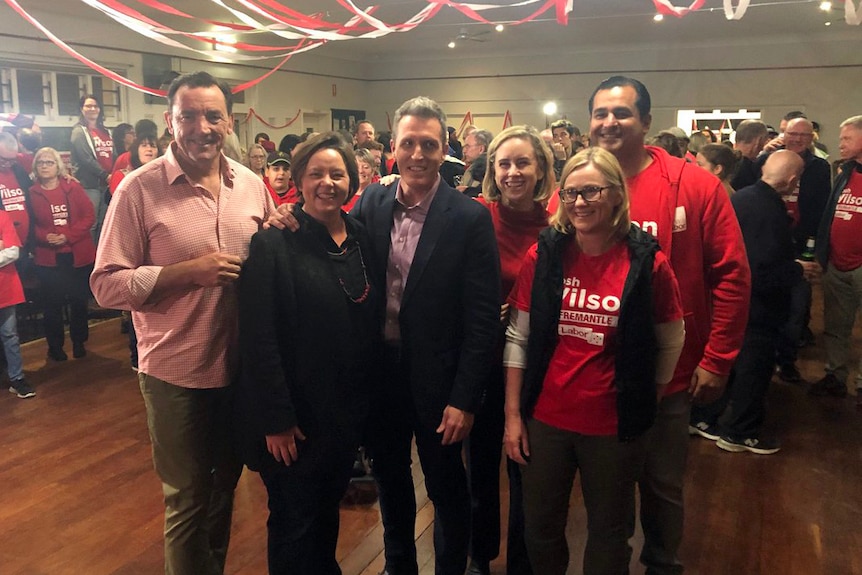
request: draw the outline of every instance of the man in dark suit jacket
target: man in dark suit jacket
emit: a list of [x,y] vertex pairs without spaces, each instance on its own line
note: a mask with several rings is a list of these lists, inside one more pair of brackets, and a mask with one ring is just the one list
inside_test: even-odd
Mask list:
[[372,408],[372,426],[367,443],[373,458],[373,466],[380,490],[387,574],[414,575],[418,572],[414,536],[416,507],[411,470],[411,440],[415,436],[428,494],[435,507],[434,543],[437,575],[462,575],[466,567],[470,520],[470,501],[465,470],[461,458],[462,440],[469,434],[490,369],[499,326],[499,258],[491,217],[481,205],[448,186],[438,174],[446,149],[446,119],[437,102],[421,96],[407,101],[395,112],[393,147],[402,178],[388,187],[371,185],[350,213],[364,223],[372,239],[378,261],[387,263],[378,270],[380,285],[386,285],[386,311],[383,323],[386,348],[381,391]]

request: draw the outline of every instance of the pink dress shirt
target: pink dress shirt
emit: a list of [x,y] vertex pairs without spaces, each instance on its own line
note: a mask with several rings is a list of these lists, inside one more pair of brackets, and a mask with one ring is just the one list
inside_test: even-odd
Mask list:
[[139,371],[181,387],[202,389],[228,386],[236,373],[238,362],[238,307],[236,286],[197,287],[173,294],[154,304],[145,303],[153,290],[162,267],[217,252],[239,256],[244,261],[247,257],[250,240],[275,207],[260,178],[239,163],[222,156],[222,182],[218,199],[201,186],[190,184],[178,163],[173,143],[164,156],[148,163],[124,178],[113,197],[104,223],[91,284],[96,299],[104,308],[131,309],[138,337]]
[[384,338],[387,343],[393,344],[400,343],[400,333],[399,314],[405,286],[429,209],[438,189],[441,179],[438,175],[437,181],[427,195],[418,203],[410,208],[405,205],[400,180],[396,189],[395,204],[393,212],[393,226],[390,233],[390,248],[387,262],[386,285],[386,318],[384,328]]

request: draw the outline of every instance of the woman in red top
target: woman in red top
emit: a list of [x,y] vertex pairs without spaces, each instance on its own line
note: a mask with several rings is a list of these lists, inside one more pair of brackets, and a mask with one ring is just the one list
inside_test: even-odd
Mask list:
[[349,212],[361,196],[364,191],[373,181],[375,173],[375,158],[369,149],[363,148],[359,148],[354,151],[355,153],[359,176],[359,187],[356,193],[343,207],[343,211]]
[[108,188],[108,180],[114,164],[114,153],[113,140],[104,123],[104,115],[100,101],[93,95],[87,94],[80,99],[81,113],[78,123],[73,127],[71,135],[71,157],[75,170],[75,175],[84,189],[92,204],[96,216],[91,229],[94,241],[98,239],[98,230],[106,211],[105,193]]
[[145,134],[136,138],[129,149],[130,155],[129,166],[125,168],[114,171],[110,178],[109,187],[109,191],[112,197],[125,175],[154,159],[160,155],[155,135],[149,134]]
[[[503,432],[503,372],[502,368],[503,332],[509,305],[505,303],[518,275],[525,253],[535,243],[539,233],[548,224],[548,214],[544,205],[556,185],[552,157],[534,127],[514,126],[503,131],[490,143],[487,156],[489,163],[483,183],[482,195],[478,200],[491,212],[501,259],[501,327],[498,366],[488,383],[482,407],[476,415],[473,428],[467,442],[467,460],[470,472],[472,507],[471,559],[473,572],[488,573],[489,564],[499,553],[500,527],[499,473]],[[518,468],[514,464],[510,468],[510,506],[507,561],[510,572],[525,573],[526,556],[523,544]]]
[[671,380],[684,340],[681,300],[675,276],[654,238],[630,222],[629,203],[624,176],[615,156],[599,147],[581,151],[567,162],[561,174],[560,207],[527,256],[510,298],[511,311],[506,336],[505,448],[509,458],[521,465],[526,542],[533,573],[565,575],[570,558],[565,533],[569,499],[575,475],[579,471],[589,527],[582,572],[586,575],[616,575],[627,572],[632,549],[628,546],[629,526],[634,517],[634,482],[643,457],[643,435],[652,424],[663,388]]
[[29,189],[34,217],[34,258],[44,306],[44,328],[48,345],[48,358],[62,362],[68,358],[63,349],[64,337],[62,308],[67,302],[70,307],[70,334],[75,359],[87,355],[84,345],[88,338],[87,307],[90,294],[88,280],[95,258],[96,248],[89,231],[95,220],[94,207],[79,183],[65,179],[65,168],[56,149],[45,147],[36,152],[34,159],[36,183]]

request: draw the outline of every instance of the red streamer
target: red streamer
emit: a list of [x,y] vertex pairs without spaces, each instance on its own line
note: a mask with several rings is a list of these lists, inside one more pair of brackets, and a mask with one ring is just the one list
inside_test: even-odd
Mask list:
[[278,126],[271,124],[265,120],[252,108],[249,108],[247,116],[244,123],[249,123],[252,117],[256,118],[259,121],[268,127],[274,129],[282,129],[288,127],[294,123],[299,117],[301,113],[301,109],[299,109],[294,117],[286,123],[284,125]]

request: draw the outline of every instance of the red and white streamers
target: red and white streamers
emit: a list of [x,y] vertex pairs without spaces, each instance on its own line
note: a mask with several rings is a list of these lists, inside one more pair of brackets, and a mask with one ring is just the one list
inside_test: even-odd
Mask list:
[[675,7],[670,0],[653,0],[654,3],[659,13],[665,15],[672,15],[678,17],[682,17],[686,15],[690,12],[695,11],[701,8],[705,2],[705,0],[695,0],[687,7]]

